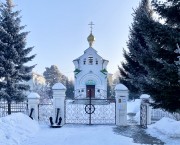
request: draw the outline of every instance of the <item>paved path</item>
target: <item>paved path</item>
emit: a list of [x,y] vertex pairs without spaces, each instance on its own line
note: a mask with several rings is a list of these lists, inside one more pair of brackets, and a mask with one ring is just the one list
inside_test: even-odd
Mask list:
[[114,127],[113,130],[115,133],[121,135],[132,138],[134,143],[142,144],[159,145],[164,145],[164,143],[160,140],[147,134],[146,133],[144,129],[143,129],[138,125],[128,125],[130,126],[122,127]]

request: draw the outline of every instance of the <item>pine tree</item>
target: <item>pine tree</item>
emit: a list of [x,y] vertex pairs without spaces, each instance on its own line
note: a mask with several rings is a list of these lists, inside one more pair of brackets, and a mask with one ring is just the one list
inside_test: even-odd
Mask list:
[[177,59],[179,60],[175,61],[175,65],[176,64],[178,68],[179,82],[180,84],[180,48],[178,44],[177,45],[177,50],[176,48],[175,53],[179,54],[178,55]]
[[107,80],[107,98],[111,99],[112,95],[112,91],[111,86],[108,78]]
[[121,73],[119,80],[120,78],[120,83],[124,84],[128,89],[129,91],[129,99],[135,99],[140,97],[141,93],[141,91],[139,85],[141,84],[138,84],[139,82],[140,77],[146,73],[145,71],[143,72],[142,72],[144,69],[138,62],[133,60],[127,53],[127,52],[124,51],[124,57],[126,61],[122,63],[122,67],[119,67],[120,75]]
[[[69,98],[73,98],[74,96],[74,86],[73,81],[69,81],[67,76],[63,75],[60,71],[56,65],[51,65],[51,67],[50,68],[46,67],[46,69],[43,74],[46,80],[46,82],[49,86],[51,90],[52,86],[56,83],[60,83],[59,82],[63,84],[65,87],[66,85],[66,96]],[[50,95],[52,95],[52,90],[49,92],[51,92]]]
[[55,83],[57,83],[61,82],[61,83],[66,86],[66,80],[68,80],[68,78],[60,72],[59,68],[55,65],[51,65],[51,66],[50,68],[46,67],[45,69],[46,69],[43,74],[44,78],[45,76],[46,82],[51,88]]
[[177,27],[174,28],[169,26],[170,25],[163,24],[158,21],[154,21],[153,19],[148,19],[144,17],[140,16],[139,19],[139,23],[141,23],[143,37],[145,38],[148,49],[144,49],[144,51],[142,57],[138,60],[141,65],[145,68],[148,73],[147,77],[144,79],[147,81],[143,81],[141,86],[144,93],[150,94],[154,101],[151,105],[155,108],[162,108],[168,111],[173,112],[177,112],[179,111],[180,101],[179,96],[176,94],[180,94],[180,88],[178,82],[178,69],[175,63],[177,59],[177,54],[174,52],[176,48],[176,44],[178,43],[180,36],[178,30],[177,32]]
[[145,50],[149,48],[148,47],[146,44],[146,41],[142,33],[142,28],[139,17],[140,18],[144,17],[144,19],[148,19],[146,18],[151,17],[151,15],[149,7],[148,8],[149,3],[147,0],[143,0],[140,4],[138,8],[134,11],[133,17],[133,23],[130,30],[129,40],[127,43],[127,47],[129,50],[129,52],[124,51],[124,54],[125,62],[122,63],[122,68],[119,67],[120,73],[121,74],[120,78],[120,82],[124,84],[128,88],[130,93],[129,98],[131,99],[138,98],[142,92],[141,87],[142,89],[142,82],[144,82],[147,75],[147,71],[145,69],[141,64],[139,61],[144,53]]
[[153,0],[153,2],[152,3],[155,8],[156,11],[161,17],[162,18],[165,20],[166,24],[167,24],[175,28],[178,28],[179,30],[180,26],[180,1],[178,0],[167,0],[164,2],[165,1],[161,2],[157,1],[158,0]]
[[74,84],[72,80],[66,80],[66,97],[69,98],[73,99],[74,97]]
[[30,72],[32,71],[33,66],[26,66],[25,64],[30,61],[35,57],[35,55],[29,56],[27,55],[32,51],[33,47],[26,48],[26,37],[28,33],[29,32],[22,32],[25,26],[21,26],[20,24],[21,20],[19,15],[20,11],[13,11],[14,6],[12,4],[11,0],[7,0],[6,3],[1,3],[0,8],[0,80],[1,78],[0,85],[0,98],[6,100],[8,103],[8,114],[11,114],[11,105],[12,101],[23,101],[26,97],[24,91],[27,91],[29,88],[29,86],[22,83],[26,81],[30,80],[31,76]]

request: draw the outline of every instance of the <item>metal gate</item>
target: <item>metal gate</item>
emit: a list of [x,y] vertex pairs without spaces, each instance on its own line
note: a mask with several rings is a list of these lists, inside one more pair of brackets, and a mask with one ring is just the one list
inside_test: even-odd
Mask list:
[[140,124],[142,128],[146,129],[147,127],[147,103],[146,102],[142,102],[140,106]]
[[[25,101],[21,102],[11,102],[11,113],[15,113],[20,112],[26,114],[28,114],[28,104],[26,99]],[[0,100],[0,117],[4,117],[8,115],[8,102],[4,100]]]
[[44,104],[46,103],[42,104],[38,104],[38,120],[41,122],[49,124],[49,117],[53,116],[53,104],[51,103]]
[[65,103],[65,121],[66,123],[85,124],[115,124],[115,117],[116,111],[115,113],[116,108],[115,99],[93,99],[89,98],[91,99],[84,99],[66,100]]

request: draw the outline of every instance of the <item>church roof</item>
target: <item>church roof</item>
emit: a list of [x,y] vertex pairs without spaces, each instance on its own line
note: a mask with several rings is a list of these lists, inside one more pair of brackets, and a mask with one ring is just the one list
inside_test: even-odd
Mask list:
[[108,60],[104,59],[99,55],[98,55],[96,50],[94,48],[91,47],[87,48],[84,52],[84,54],[77,58],[72,61],[77,61],[83,57],[84,55],[85,54],[89,52],[90,51],[94,52],[94,54],[95,54],[100,58],[105,61],[106,61],[110,62]]

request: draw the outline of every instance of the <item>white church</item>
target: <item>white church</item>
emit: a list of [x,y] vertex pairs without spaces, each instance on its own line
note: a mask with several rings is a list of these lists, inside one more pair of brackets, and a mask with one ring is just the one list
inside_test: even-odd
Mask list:
[[91,97],[93,99],[106,99],[107,97],[107,79],[108,75],[107,68],[106,68],[109,61],[105,59],[104,59],[99,55],[98,55],[96,50],[92,47],[95,40],[95,38],[92,33],[92,26],[93,24],[91,22],[91,30],[90,34],[87,39],[89,43],[89,48],[87,48],[84,52],[84,54],[77,58],[78,59],[73,60],[73,62],[75,66],[74,76],[75,82],[74,91],[75,99],[84,99],[89,98]]

